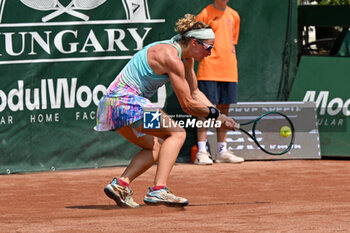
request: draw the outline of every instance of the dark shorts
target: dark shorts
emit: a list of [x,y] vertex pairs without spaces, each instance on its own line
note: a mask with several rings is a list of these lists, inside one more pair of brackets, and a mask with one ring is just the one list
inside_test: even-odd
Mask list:
[[234,82],[228,82],[206,81],[198,81],[198,86],[199,90],[203,92],[207,97],[214,105],[221,104],[232,104],[237,103],[238,99],[238,83]]

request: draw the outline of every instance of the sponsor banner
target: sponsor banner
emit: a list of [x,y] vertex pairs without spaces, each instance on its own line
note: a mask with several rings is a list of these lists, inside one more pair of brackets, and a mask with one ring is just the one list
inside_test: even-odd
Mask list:
[[[187,13],[197,14],[212,1],[195,0],[191,1],[179,0],[174,1],[132,0],[0,0],[0,70],[1,74],[0,93],[0,174],[28,171],[40,171],[120,165],[127,165],[131,158],[139,149],[117,134],[112,132],[98,133],[93,131],[96,115],[96,104],[110,83],[135,53],[151,42],[168,39],[175,35],[174,29],[176,21]],[[285,45],[287,18],[289,4],[264,0],[259,5],[259,15],[254,14],[244,0],[228,3],[241,14],[246,16],[249,21],[242,21],[243,32],[239,36],[244,42],[237,49],[241,65],[246,66],[239,69],[247,82],[241,84],[251,87],[249,80],[265,85],[267,81],[277,85],[281,75],[282,59],[275,54],[282,54]],[[170,114],[178,114],[181,110],[170,84],[161,87],[151,101]],[[188,137],[178,159],[179,162],[188,162],[190,158],[189,150],[196,138],[195,129],[191,128],[187,133]],[[258,21],[258,27],[267,30],[272,27],[278,29],[266,36],[267,40],[266,52],[251,34],[257,26]],[[241,98],[270,99],[279,91],[277,86],[271,92],[255,91],[257,95],[243,94]],[[257,64],[257,60],[252,60],[249,51],[253,48],[258,48],[265,57],[257,58],[261,66],[253,70],[248,68]],[[288,36],[290,44],[294,47],[293,34]],[[278,9],[277,13],[271,19],[271,9]],[[275,64],[273,69],[265,69],[267,64]],[[296,24],[296,17],[294,13],[290,23]],[[262,81],[256,80],[256,72],[260,75]],[[267,61],[265,55],[271,53]],[[291,64],[296,63],[293,57]]]
[[[148,5],[148,0],[123,0],[119,1],[101,0],[0,0],[0,63],[1,75],[0,96],[0,173],[11,173],[30,170],[50,170],[127,164],[131,155],[139,149],[128,145],[116,161],[113,150],[122,144],[129,144],[116,133],[98,133],[93,131],[96,115],[96,105],[109,84],[133,55],[147,44],[160,39],[164,33],[163,29],[168,27],[164,15],[152,15],[155,4]],[[160,107],[165,106],[166,90],[164,85],[151,100]],[[174,19],[167,33],[173,36]],[[155,7],[165,8],[168,0]]]
[[[227,131],[227,143],[228,149],[246,160],[269,160],[292,159],[320,159],[321,157],[320,152],[316,108],[314,103],[294,102],[242,102],[240,103],[230,105],[229,116],[233,117],[238,123],[248,122],[257,118],[263,114],[272,111],[283,113],[291,119],[295,128],[295,141],[291,150],[284,155],[276,156],[270,155],[264,152],[246,135],[239,131]],[[216,130],[212,128],[207,131],[207,136],[211,153],[214,158],[217,150],[217,139]],[[287,147],[289,145],[279,144],[277,142],[273,144],[263,145],[268,150],[273,151],[274,148],[279,150]],[[265,131],[257,132],[258,141],[264,141],[264,137],[268,138],[272,132],[267,129]],[[252,125],[248,125],[246,129],[251,130]]]
[[350,154],[350,130],[348,122],[350,114],[350,97],[347,85],[343,85],[348,82],[350,71],[350,59],[338,57],[302,57],[298,70],[297,76],[288,100],[295,101],[315,102],[317,108],[320,136],[321,150],[322,156],[339,156],[348,157]]

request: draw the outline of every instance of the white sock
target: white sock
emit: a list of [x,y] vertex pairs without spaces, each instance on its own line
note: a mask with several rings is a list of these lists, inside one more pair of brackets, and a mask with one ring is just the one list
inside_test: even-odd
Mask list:
[[227,143],[225,142],[219,142],[217,143],[218,149],[219,154],[220,152],[224,152],[227,151]]
[[207,151],[206,146],[206,141],[198,141],[198,151],[201,151],[206,152]]

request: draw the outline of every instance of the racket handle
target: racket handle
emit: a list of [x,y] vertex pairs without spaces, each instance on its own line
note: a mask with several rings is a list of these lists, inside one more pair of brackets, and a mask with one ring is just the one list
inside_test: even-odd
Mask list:
[[240,124],[236,122],[235,121],[234,128],[239,129],[240,129]]

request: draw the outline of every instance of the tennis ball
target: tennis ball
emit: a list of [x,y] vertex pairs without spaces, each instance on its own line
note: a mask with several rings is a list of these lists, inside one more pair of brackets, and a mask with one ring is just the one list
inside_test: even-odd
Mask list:
[[292,132],[290,127],[286,126],[282,126],[284,127],[281,127],[280,131],[280,135],[283,137],[288,137],[290,136]]

